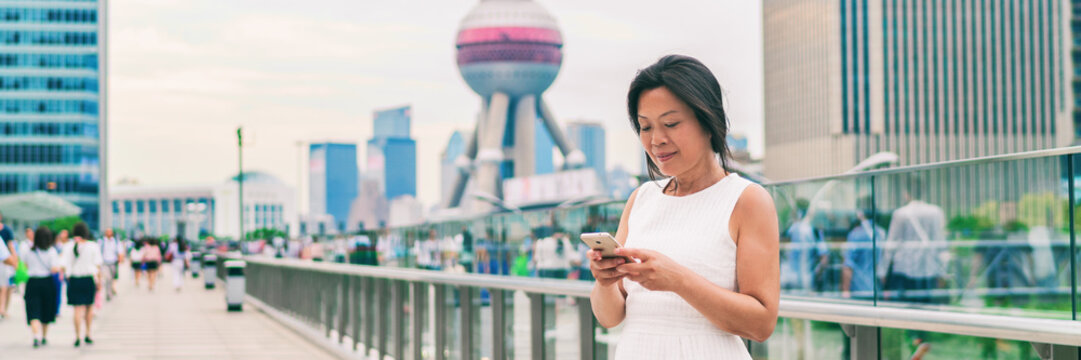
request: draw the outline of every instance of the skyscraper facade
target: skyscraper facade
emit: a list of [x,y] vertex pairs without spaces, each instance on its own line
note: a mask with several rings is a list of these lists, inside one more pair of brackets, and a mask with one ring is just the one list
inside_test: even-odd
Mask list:
[[1069,22],[1070,5],[1066,0],[1042,1],[1007,0],[990,2],[967,0],[944,2],[898,0],[857,1],[768,0],[764,2],[765,174],[769,179],[780,180],[842,173],[875,152],[890,151],[899,155],[901,166],[1065,146],[1074,140],[1074,125],[1069,114]]
[[593,169],[596,173],[601,183],[607,187],[606,148],[606,140],[605,129],[599,123],[589,122],[572,122],[567,125],[566,133],[570,141],[578,146],[578,149],[584,153],[585,157],[585,162],[584,167]]
[[382,110],[374,111],[373,128],[373,137],[392,137],[407,138],[411,136],[411,108],[410,105]]
[[345,230],[352,202],[357,197],[359,176],[356,154],[356,145],[349,143],[311,143],[310,148],[310,178],[310,212],[314,214],[328,214],[334,217],[335,224],[339,230]]
[[110,224],[106,182],[107,124],[106,111],[106,1],[83,1],[15,2],[0,7],[0,91],[0,193],[43,191],[59,196],[82,208],[81,217],[94,229]]
[[373,131],[374,137],[367,142],[367,171],[368,177],[377,181],[388,202],[402,195],[416,196],[416,143],[410,136],[411,110],[409,106],[393,109],[375,112],[373,122],[374,127]]
[[451,136],[441,155],[441,204],[446,204],[452,194],[455,178],[459,171],[456,161],[464,154],[466,145],[465,141],[466,137],[462,131],[455,131]]

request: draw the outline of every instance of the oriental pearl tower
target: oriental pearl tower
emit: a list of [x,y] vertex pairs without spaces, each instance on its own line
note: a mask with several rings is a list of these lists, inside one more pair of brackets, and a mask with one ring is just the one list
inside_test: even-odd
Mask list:
[[502,199],[502,179],[534,175],[535,152],[552,150],[535,148],[535,131],[547,131],[563,156],[567,168],[580,168],[585,161],[585,155],[566,139],[542,97],[543,93],[555,80],[562,62],[562,36],[555,20],[542,6],[530,0],[483,0],[462,20],[457,38],[457,63],[464,81],[482,98],[482,111],[479,116],[472,137],[468,139],[465,153],[455,161],[459,171],[445,208],[459,207],[467,182],[472,178],[474,191],[478,196]]

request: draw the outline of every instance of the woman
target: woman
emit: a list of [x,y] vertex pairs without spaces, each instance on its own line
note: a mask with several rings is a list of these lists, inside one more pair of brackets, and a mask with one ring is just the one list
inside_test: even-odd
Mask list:
[[[64,272],[53,273],[54,286],[56,287],[56,316],[60,317],[63,302],[62,297],[64,293],[65,283]],[[69,232],[65,229],[61,229],[56,235],[52,243],[52,245],[58,254],[63,254],[70,245],[69,241]]]
[[20,251],[19,256],[25,262],[29,278],[26,284],[24,298],[27,321],[32,330],[34,348],[47,344],[46,338],[49,324],[55,322],[56,312],[56,289],[52,275],[60,271],[60,259],[58,253],[52,246],[53,234],[47,227],[41,226],[34,232],[32,244],[25,244]]
[[143,268],[143,260],[142,249],[145,243],[143,240],[135,241],[129,253],[130,264],[133,272],[133,276],[136,288],[139,288],[139,279],[145,272]]
[[639,72],[631,84],[628,99],[630,121],[646,153],[651,178],[659,174],[668,178],[643,184],[628,198],[615,239],[625,246],[616,253],[635,259],[629,263],[617,258],[602,259],[598,252],[588,251],[595,283],[591,296],[593,312],[601,325],[610,328],[626,321],[615,355],[615,359],[751,359],[741,337],[760,342],[770,337],[777,320],[779,293],[778,225],[772,199],[766,190],[730,172],[727,167],[729,152],[725,141],[728,127],[720,87],[712,73],[698,60],[684,56],[667,56]]
[[62,263],[66,272],[68,285],[67,294],[68,304],[74,306],[74,321],[76,333],[75,347],[79,347],[83,340],[88,345],[94,344],[90,336],[93,315],[93,306],[96,293],[99,289],[101,266],[104,264],[100,248],[92,239],[88,226],[82,222],[78,222],[72,229],[74,240],[70,246],[66,247],[62,259]]
[[149,238],[145,238],[142,250],[142,257],[146,270],[146,274],[149,290],[153,291],[157,278],[158,269],[162,259],[162,253],[157,239]]
[[179,292],[182,288],[184,272],[187,261],[188,247],[183,238],[178,235],[173,243],[170,244],[165,256],[168,262],[170,262],[173,272],[173,282],[175,290]]

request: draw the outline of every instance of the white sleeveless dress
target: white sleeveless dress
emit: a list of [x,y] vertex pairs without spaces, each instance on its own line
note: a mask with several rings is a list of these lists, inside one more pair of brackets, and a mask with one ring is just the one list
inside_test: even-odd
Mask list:
[[[729,220],[735,205],[743,191],[751,182],[732,173],[708,188],[687,196],[675,197],[661,193],[669,179],[646,183],[639,187],[628,223],[625,247],[649,249],[660,252],[723,288],[736,291],[736,246],[729,232]],[[615,355],[615,359],[751,359],[742,338],[718,329],[693,307],[675,293],[649,290],[625,278],[623,284],[627,292],[624,326]]]

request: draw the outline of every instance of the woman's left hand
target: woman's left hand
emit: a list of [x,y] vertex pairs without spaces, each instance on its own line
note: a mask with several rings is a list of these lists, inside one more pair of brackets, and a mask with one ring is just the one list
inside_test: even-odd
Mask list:
[[616,254],[630,257],[639,261],[621,265],[617,267],[618,271],[628,274],[627,278],[638,283],[647,289],[655,291],[667,291],[678,292],[692,273],[689,269],[677,263],[667,256],[652,250],[629,248],[617,248]]

